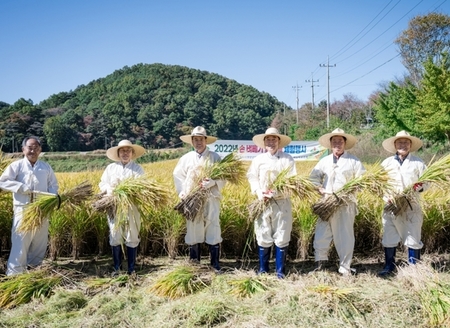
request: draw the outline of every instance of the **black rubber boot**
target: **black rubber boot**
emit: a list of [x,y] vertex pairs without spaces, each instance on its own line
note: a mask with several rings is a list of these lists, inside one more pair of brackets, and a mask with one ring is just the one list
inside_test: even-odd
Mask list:
[[220,245],[218,244],[214,245],[209,245],[209,247],[211,259],[210,263],[213,268],[217,271],[220,271],[221,269],[219,264],[220,250]]

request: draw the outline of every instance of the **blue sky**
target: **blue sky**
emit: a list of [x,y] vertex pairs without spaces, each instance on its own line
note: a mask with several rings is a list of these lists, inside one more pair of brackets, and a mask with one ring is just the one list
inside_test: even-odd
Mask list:
[[81,1],[59,0],[1,0],[0,5],[0,100],[12,104],[20,98],[31,99],[35,104],[56,93],[73,90],[78,86],[108,75],[118,69],[140,63],[159,63],[184,66],[219,74],[270,94],[295,109],[297,101],[297,84],[299,105],[312,100],[311,83],[305,80],[314,80],[314,103],[327,99],[327,68],[319,65],[330,65],[330,100],[338,100],[350,93],[364,100],[383,83],[402,76],[405,71],[393,41],[406,28],[411,17],[435,11],[450,15],[450,0],[315,0],[241,1],[189,0],[182,1],[162,0],[89,0]]

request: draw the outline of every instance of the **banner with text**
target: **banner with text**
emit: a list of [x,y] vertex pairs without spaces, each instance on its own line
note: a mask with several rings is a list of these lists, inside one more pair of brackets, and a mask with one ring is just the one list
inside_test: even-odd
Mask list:
[[[265,149],[259,147],[254,144],[253,141],[241,140],[219,140],[207,146],[209,149],[219,154],[222,158],[236,150],[243,160],[251,160],[259,154],[266,152]],[[291,155],[296,161],[313,160],[318,160],[325,155],[327,155],[327,149],[319,145],[318,141],[293,141],[282,150]]]

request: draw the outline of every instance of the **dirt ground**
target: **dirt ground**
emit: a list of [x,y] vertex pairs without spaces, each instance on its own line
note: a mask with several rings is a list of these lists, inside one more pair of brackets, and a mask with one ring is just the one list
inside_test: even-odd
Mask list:
[[[57,268],[73,270],[86,277],[105,277],[110,276],[113,271],[112,262],[112,257],[109,255],[101,256],[85,256],[76,261],[69,258],[60,258],[53,262],[49,258],[45,259],[43,264]],[[187,257],[183,256],[179,256],[174,259],[167,257],[154,257],[138,255],[136,266],[136,271],[137,275],[144,275],[155,273],[160,270],[165,271],[174,266],[188,263]],[[384,257],[380,254],[379,256],[371,257],[362,257],[354,255],[352,267],[356,270],[356,274],[377,274],[383,267]],[[236,270],[251,271],[257,271],[259,266],[257,258],[247,259],[232,259],[220,258],[220,265],[224,273]],[[306,260],[297,260],[287,259],[286,268],[286,272],[292,274],[307,274],[315,269],[314,259],[312,257]],[[422,260],[428,262],[438,271],[450,271],[450,254],[426,254],[422,256]],[[325,268],[326,271],[337,272],[338,266],[338,260],[332,256]],[[9,254],[4,252],[0,259],[0,275],[5,275],[6,265]],[[406,264],[406,253],[398,252],[397,257],[397,265]],[[209,262],[209,256],[203,256],[200,265],[204,266],[208,266]],[[125,258],[122,263],[122,270],[126,273],[127,262]],[[274,258],[270,262],[270,270],[273,272],[275,268]]]

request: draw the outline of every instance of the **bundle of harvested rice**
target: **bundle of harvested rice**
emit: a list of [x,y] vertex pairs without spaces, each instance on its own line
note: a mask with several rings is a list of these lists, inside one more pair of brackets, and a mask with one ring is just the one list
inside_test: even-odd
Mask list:
[[272,191],[275,196],[275,199],[271,198],[267,200],[262,200],[256,199],[248,206],[249,216],[249,220],[252,221],[256,220],[273,201],[277,198],[297,197],[302,200],[312,203],[317,200],[318,196],[317,188],[307,177],[295,175],[290,175],[291,169],[287,168],[280,172],[270,184],[268,189]]
[[393,189],[388,173],[379,163],[374,163],[363,175],[354,178],[350,180],[343,186],[340,189],[333,193],[321,198],[318,202],[313,205],[313,213],[317,215],[322,221],[328,221],[338,208],[350,202],[356,202],[356,193],[367,189],[372,194],[381,197],[386,193]]
[[210,193],[209,190],[201,187],[201,183],[203,180],[208,178],[214,180],[224,180],[233,184],[237,184],[238,185],[243,183],[246,172],[244,165],[237,153],[230,153],[220,161],[212,164],[207,163],[198,173],[193,184],[195,186],[186,197],[185,197],[173,208],[187,219],[193,221],[201,211]]
[[36,270],[29,273],[25,273],[8,277],[4,277],[0,279],[0,308],[10,308],[30,302],[33,298],[48,297],[52,292],[55,287],[60,285],[63,281],[63,276],[59,274],[55,274],[46,270]]
[[96,199],[92,204],[94,210],[107,213],[111,217],[126,218],[128,211],[135,206],[144,219],[153,209],[165,206],[168,202],[170,197],[168,189],[147,175],[142,176],[132,177],[122,180],[114,189],[111,195],[104,193],[97,195]]
[[85,201],[93,195],[93,189],[91,183],[87,181],[85,181],[73,188],[60,194],[54,194],[36,191],[34,192],[37,196],[35,201],[25,206],[22,220],[18,228],[18,232],[32,232],[39,229],[46,218],[49,218],[51,213],[63,206],[69,209],[78,207]]
[[[450,182],[449,178],[450,174],[450,154],[444,156],[434,163],[434,156],[427,167],[416,183],[432,185],[447,191],[450,186]],[[398,215],[404,212],[408,208],[412,208],[412,204],[417,201],[416,193],[414,190],[414,184],[405,188],[403,192],[394,194],[391,201],[385,206],[384,210],[393,214]]]
[[169,272],[157,279],[150,289],[150,291],[159,296],[166,297],[170,299],[174,299],[190,295],[195,293],[208,286],[209,280],[201,276],[201,270],[198,268],[187,266],[181,266]]

